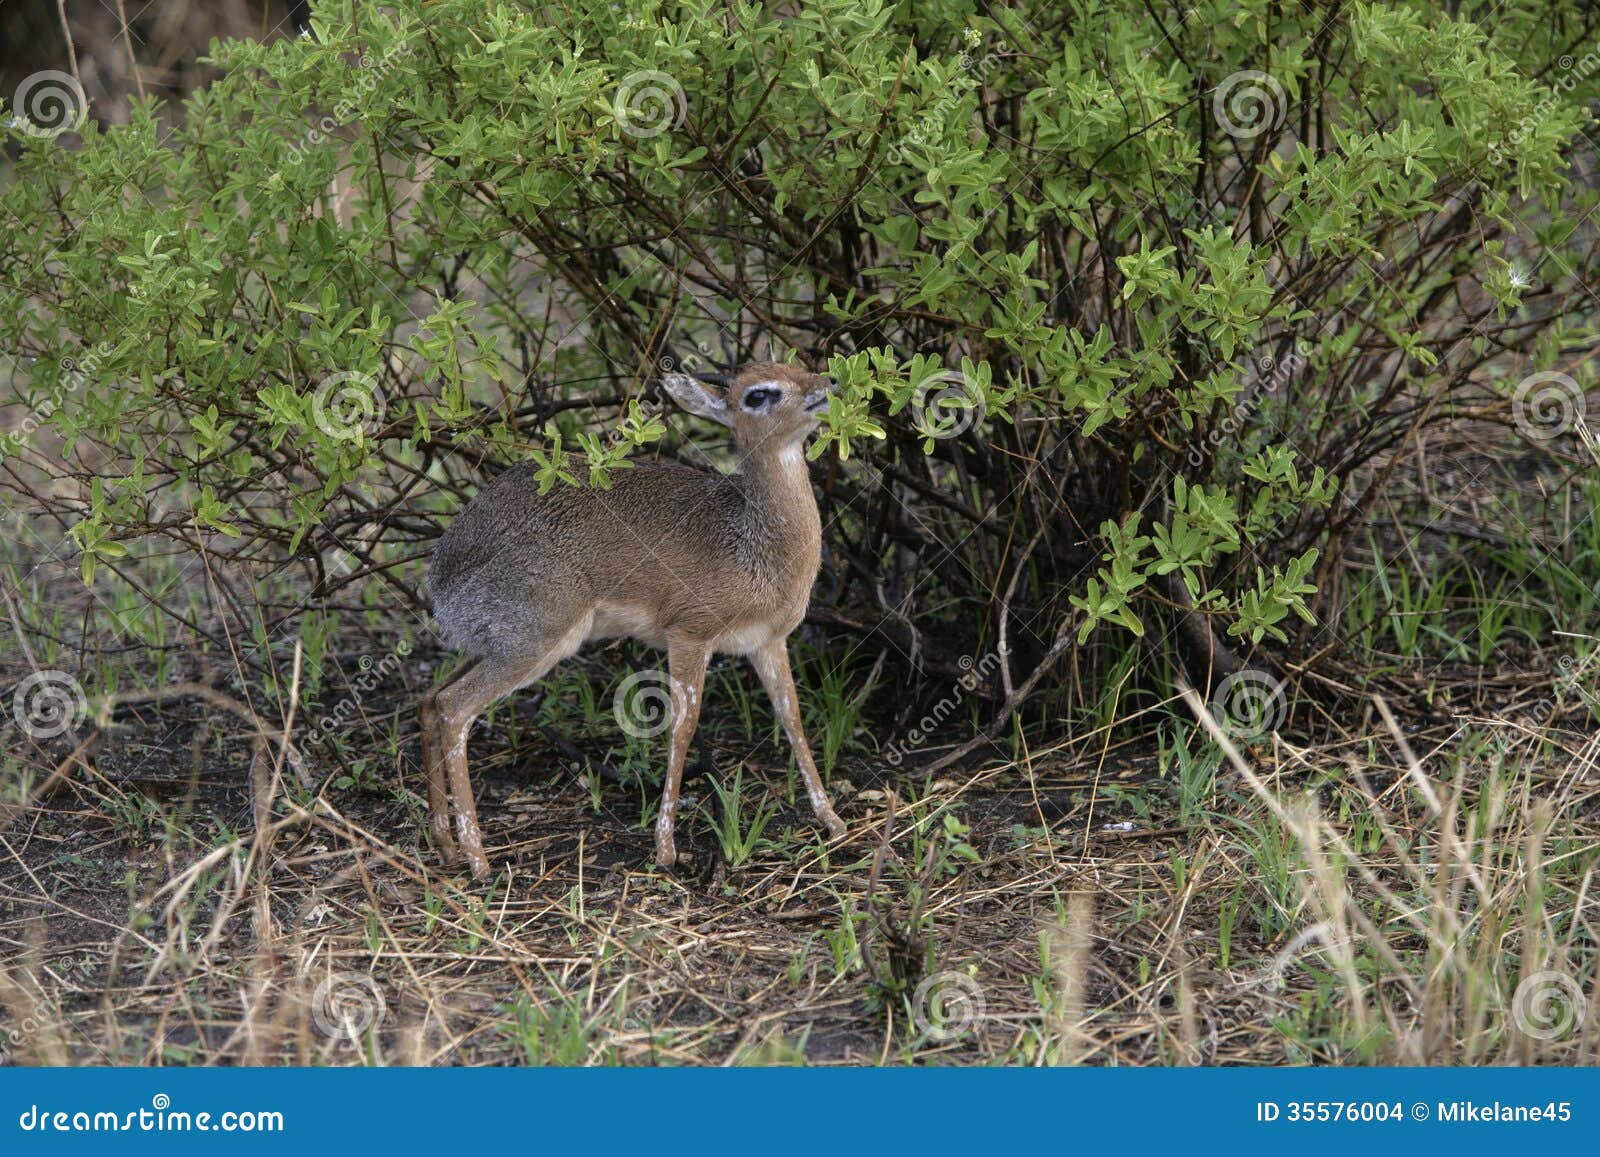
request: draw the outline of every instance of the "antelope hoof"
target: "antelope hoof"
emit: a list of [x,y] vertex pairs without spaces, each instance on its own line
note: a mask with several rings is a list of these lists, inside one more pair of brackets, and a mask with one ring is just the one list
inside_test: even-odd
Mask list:
[[448,819],[445,818],[441,821],[430,822],[430,834],[432,843],[444,867],[454,867],[460,857],[455,843],[449,832]]
[[460,838],[456,841],[464,855],[472,876],[477,881],[481,881],[490,876],[491,868],[483,849],[481,832],[474,819],[458,813],[457,820]]

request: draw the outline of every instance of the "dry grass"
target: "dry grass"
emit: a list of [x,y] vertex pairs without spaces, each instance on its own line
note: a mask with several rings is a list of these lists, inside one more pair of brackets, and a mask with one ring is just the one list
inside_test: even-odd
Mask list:
[[[358,785],[304,792],[238,720],[189,699],[118,714],[118,727],[73,757],[63,742],[12,750],[20,773],[0,835],[0,993],[10,1058],[17,1063],[836,1064],[1594,1063],[1600,1050],[1596,972],[1600,738],[1482,718],[1410,736],[1375,706],[1358,727],[1303,748],[1275,739],[1241,754],[1207,738],[1174,702],[1162,751],[1101,734],[928,784],[909,774],[842,789],[852,842],[824,849],[785,800],[769,831],[772,843],[735,868],[720,855],[709,805],[688,821],[696,867],[672,877],[646,868],[650,836],[626,790],[607,788],[600,810],[542,739],[521,737],[506,714],[477,739],[486,836],[505,872],[484,889],[440,871],[420,840],[409,698],[425,675],[406,670],[365,702],[374,750],[395,735],[392,761]],[[775,745],[744,752],[745,786],[783,784]]]

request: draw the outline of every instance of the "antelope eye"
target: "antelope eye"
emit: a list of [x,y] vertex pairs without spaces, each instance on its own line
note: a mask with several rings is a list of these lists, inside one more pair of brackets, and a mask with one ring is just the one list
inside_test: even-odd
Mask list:
[[746,410],[760,410],[768,407],[777,401],[780,391],[770,387],[756,387],[747,391],[743,396],[743,405]]

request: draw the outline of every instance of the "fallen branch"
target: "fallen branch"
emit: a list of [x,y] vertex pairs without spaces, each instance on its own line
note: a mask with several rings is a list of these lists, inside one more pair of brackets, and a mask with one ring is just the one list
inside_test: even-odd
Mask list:
[[1050,648],[1026,680],[1009,695],[992,721],[967,742],[921,769],[922,774],[931,775],[961,760],[983,743],[992,741],[1044,675],[1070,646],[1072,641],[1073,616],[1069,615],[1062,623]]

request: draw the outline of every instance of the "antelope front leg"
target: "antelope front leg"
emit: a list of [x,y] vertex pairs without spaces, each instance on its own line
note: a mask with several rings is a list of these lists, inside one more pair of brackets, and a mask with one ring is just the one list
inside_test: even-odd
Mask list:
[[445,866],[453,866],[460,857],[450,827],[451,821],[447,764],[443,750],[442,729],[438,701],[440,693],[455,683],[479,661],[472,659],[424,694],[419,707],[419,717],[425,778],[427,786],[429,829],[434,846]]
[[674,826],[682,774],[687,752],[697,726],[704,679],[709,658],[709,648],[702,643],[669,638],[668,659],[671,686],[672,734],[669,758],[655,832],[656,862],[664,867],[672,867],[677,861],[674,838]]
[[459,853],[450,830],[450,810],[447,768],[440,748],[438,712],[434,700],[434,692],[430,691],[423,699],[419,710],[423,760],[427,788],[429,833],[433,844],[444,866],[452,866],[458,861]]
[[815,815],[833,838],[842,838],[848,829],[831,807],[823,782],[814,762],[803,730],[797,694],[793,680],[785,640],[780,638],[751,655],[753,664],[771,700],[787,735],[803,777]]

